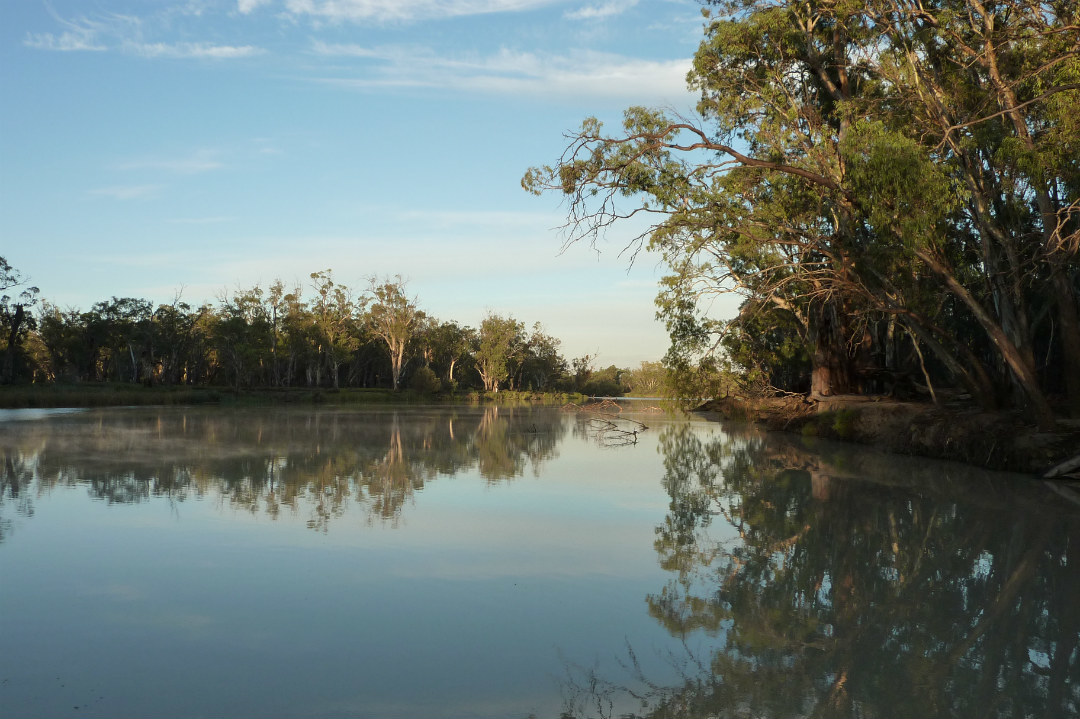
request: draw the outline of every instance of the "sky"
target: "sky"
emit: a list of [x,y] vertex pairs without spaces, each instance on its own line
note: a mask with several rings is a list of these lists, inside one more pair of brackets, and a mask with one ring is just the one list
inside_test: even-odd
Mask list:
[[85,308],[113,296],[202,304],[239,289],[281,280],[289,287],[308,284],[310,273],[332,268],[334,280],[361,292],[371,277],[402,276],[426,313],[476,327],[488,312],[512,316],[562,339],[564,356],[596,355],[598,366],[631,366],[663,356],[668,340],[652,303],[664,270],[656,256],[642,255],[631,265],[619,252],[640,227],[614,228],[597,252],[583,244],[562,249],[565,208],[557,196],[532,197],[519,184],[528,167],[555,162],[567,143],[564,134],[594,115],[615,129],[626,107],[646,104],[690,114],[695,102],[684,81],[702,32],[700,6],[693,0],[1,0],[0,5],[0,254],[41,289],[41,297],[58,306]]

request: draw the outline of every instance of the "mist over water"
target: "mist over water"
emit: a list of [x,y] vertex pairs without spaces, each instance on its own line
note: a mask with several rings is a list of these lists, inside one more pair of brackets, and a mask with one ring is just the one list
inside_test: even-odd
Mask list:
[[552,409],[446,406],[366,409],[121,409],[0,415],[0,636],[0,715],[161,716],[771,716],[1071,716],[1080,711],[1080,574],[1075,571],[1080,510],[1033,480],[802,440],[641,409],[603,418]]

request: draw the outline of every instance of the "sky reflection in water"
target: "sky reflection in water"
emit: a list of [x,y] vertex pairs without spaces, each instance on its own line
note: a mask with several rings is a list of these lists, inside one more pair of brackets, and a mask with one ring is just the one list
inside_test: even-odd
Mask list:
[[585,418],[555,410],[438,407],[360,411],[107,410],[2,422],[0,494],[1,715],[314,716],[594,716],[627,712],[658,716],[1070,716],[1080,708],[1076,552],[1080,513],[1038,485],[940,463],[910,461],[821,444],[810,450],[789,438],[756,435],[660,415],[637,416],[651,426],[634,446],[606,447]]

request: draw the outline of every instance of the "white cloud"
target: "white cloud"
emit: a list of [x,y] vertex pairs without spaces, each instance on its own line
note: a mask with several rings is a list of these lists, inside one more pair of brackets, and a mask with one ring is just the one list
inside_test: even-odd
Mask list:
[[108,21],[92,20],[84,17],[68,20],[61,17],[47,5],[48,11],[55,21],[65,29],[58,35],[51,33],[28,33],[23,45],[37,49],[57,51],[102,51],[107,48],[98,40],[100,35],[109,31],[111,27],[130,24],[134,19],[127,16],[117,15],[110,17]]
[[[163,13],[167,18],[158,17],[156,22],[147,22],[137,17],[112,13],[99,15],[94,18],[81,17],[69,20],[61,17],[50,9],[53,19],[65,29],[59,35],[52,33],[32,33],[25,36],[24,45],[37,49],[59,51],[103,51],[113,49],[148,58],[160,58],[230,59],[254,56],[265,52],[260,48],[249,45],[227,45],[202,42],[182,42],[174,43],[146,41],[146,28],[148,24],[156,24],[166,28],[170,25],[169,12]],[[202,14],[202,5],[190,1],[185,7],[171,9],[179,13],[197,17]]]
[[234,221],[235,217],[217,216],[215,217],[176,218],[168,219],[165,221],[170,224],[193,225],[205,225],[226,223]]
[[493,210],[466,210],[448,211],[426,210],[405,210],[393,213],[394,221],[414,228],[435,229],[447,229],[457,227],[467,228],[471,231],[476,228],[521,229],[549,228],[554,222],[551,213],[540,212],[503,211]]
[[94,40],[93,33],[64,32],[58,36],[51,33],[28,34],[23,45],[36,49],[58,51],[103,51],[107,49],[104,45],[97,44]]
[[390,46],[370,47],[316,43],[313,50],[319,54],[358,58],[373,61],[362,67],[363,73],[349,77],[318,78],[319,82],[360,89],[395,87],[423,87],[444,88],[493,94],[509,94],[525,96],[608,98],[647,104],[667,103],[692,105],[693,99],[686,87],[685,77],[690,67],[690,59],[662,60],[647,60],[590,51],[580,51],[565,55],[538,54],[504,49],[490,56],[444,57],[427,49],[408,46]]
[[[318,19],[330,21],[407,21],[531,10],[555,4],[565,0],[286,0],[286,10],[295,15],[306,15]],[[240,0],[249,4],[252,0]]]
[[225,166],[217,157],[217,153],[212,150],[200,150],[187,157],[168,159],[142,159],[127,161],[119,164],[117,169],[126,170],[154,169],[183,174],[195,174],[220,169]]
[[564,15],[567,19],[576,20],[597,20],[618,15],[631,8],[637,4],[638,0],[610,0],[598,5],[589,5],[574,11],[569,11]]
[[328,44],[321,41],[314,41],[312,48],[314,53],[325,56],[340,57],[379,58],[385,59],[385,56],[378,50],[354,44]]
[[129,42],[124,44],[125,49],[134,54],[149,58],[165,57],[163,58],[230,59],[248,57],[264,53],[262,49],[249,45],[238,46],[226,45],[218,45],[207,43],[145,43]]
[[271,0],[238,0],[237,5],[238,11],[242,14],[248,14],[254,11],[260,6],[268,4]]
[[136,185],[132,186],[114,186],[94,189],[87,192],[91,195],[107,197],[118,200],[130,200],[146,198],[154,195],[161,189],[161,185]]

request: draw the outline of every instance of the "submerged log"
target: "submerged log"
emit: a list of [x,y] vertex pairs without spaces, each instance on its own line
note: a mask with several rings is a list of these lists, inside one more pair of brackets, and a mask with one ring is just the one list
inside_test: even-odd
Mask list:
[[1080,454],[1072,458],[1060,463],[1049,470],[1042,477],[1048,479],[1066,476],[1080,470]]

